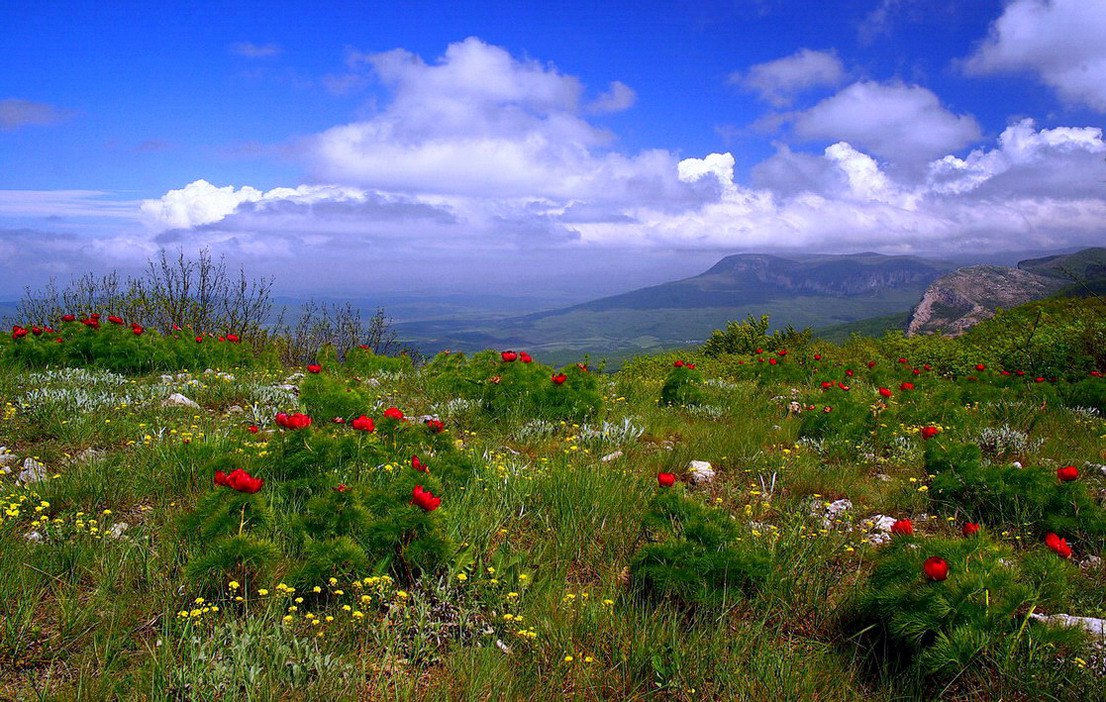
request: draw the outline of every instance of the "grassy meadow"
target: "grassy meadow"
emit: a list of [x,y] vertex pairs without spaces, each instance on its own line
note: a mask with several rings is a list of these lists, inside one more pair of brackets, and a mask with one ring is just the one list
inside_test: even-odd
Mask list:
[[0,531],[0,700],[695,700],[1106,699],[1106,653],[1094,635],[1048,616],[1106,617],[1106,466],[1101,301],[1040,304],[1003,313],[961,339],[852,338],[839,344],[735,324],[702,349],[637,357],[611,375],[580,362],[552,368],[516,349],[440,355],[417,367],[406,358],[325,347],[307,364],[288,364],[262,346],[235,343],[234,334],[159,333],[132,323],[57,321],[49,331],[29,324],[0,339]]

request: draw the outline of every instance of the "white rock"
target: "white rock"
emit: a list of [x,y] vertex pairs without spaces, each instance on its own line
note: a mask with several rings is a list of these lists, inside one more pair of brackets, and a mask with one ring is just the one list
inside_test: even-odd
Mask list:
[[1045,615],[1037,613],[1031,613],[1029,618],[1049,624],[1071,627],[1081,627],[1094,637],[1106,640],[1106,619],[1088,617],[1072,616],[1067,614]]
[[44,539],[43,535],[37,531],[32,531],[25,534],[24,538],[29,541],[36,543],[41,543]]
[[368,378],[365,382],[365,384],[371,387],[379,387],[381,383],[380,379],[374,378]]
[[623,456],[623,452],[619,449],[600,458],[601,463],[605,463],[610,462],[619,458]]
[[879,545],[890,541],[891,537],[890,531],[892,526],[897,520],[893,517],[878,514],[864,520],[864,524],[870,524],[872,532],[865,538],[868,542],[874,545]]
[[244,410],[241,406],[236,405],[229,407],[226,411],[227,414],[240,414],[244,412]]
[[196,409],[200,408],[200,405],[180,393],[174,393],[167,398],[161,403],[163,407],[184,407]]
[[110,538],[117,539],[121,538],[123,534],[130,526],[127,522],[117,522],[111,526],[107,533]]
[[12,453],[5,453],[0,450],[0,467],[5,467],[9,468],[19,464],[19,457]]
[[716,474],[709,462],[696,460],[691,460],[686,467],[690,475],[691,481],[694,484],[708,483],[712,481]]
[[853,505],[849,499],[843,498],[830,503],[825,509],[823,521],[824,526],[828,528],[839,517],[846,512],[852,509]]
[[1020,461],[1014,461],[1012,464],[1014,468],[1021,469],[1023,468],[1023,466]]
[[23,461],[22,471],[19,474],[16,480],[17,484],[27,485],[41,481],[46,477],[45,466],[33,458],[29,457]]
[[1099,556],[1093,555],[1089,555],[1083,559],[1080,565],[1084,568],[1093,568],[1097,567],[1102,564],[1102,560]]

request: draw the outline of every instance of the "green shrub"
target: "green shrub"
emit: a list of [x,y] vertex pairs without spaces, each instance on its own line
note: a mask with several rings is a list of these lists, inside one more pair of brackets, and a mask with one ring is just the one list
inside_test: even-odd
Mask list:
[[1039,539],[1051,531],[1061,536],[1100,540],[1106,537],[1106,510],[1098,506],[1085,481],[1059,482],[1054,470],[1037,467],[1018,468],[1012,465],[992,465],[983,463],[981,450],[975,445],[945,445],[941,440],[929,440],[925,446],[926,468],[935,475],[929,492],[939,506],[968,515],[971,519],[991,523],[1005,523],[1018,528],[1027,528],[1031,537]]
[[702,382],[702,375],[697,369],[689,368],[686,364],[671,369],[661,389],[659,404],[667,406],[677,405],[684,406],[700,405],[704,403],[704,396],[700,386]]
[[[971,666],[1000,668],[1034,646],[1051,645],[1070,652],[1084,643],[1083,633],[1071,629],[1049,628],[1027,619],[1034,607],[1060,604],[1076,567],[1048,552],[1024,565],[1009,546],[994,542],[982,534],[965,539],[898,537],[878,552],[875,567],[857,598],[846,608],[843,622],[849,635],[867,644],[869,652],[896,665],[901,664],[923,675],[947,681]],[[938,582],[928,578],[922,567],[929,557],[941,557],[948,565],[947,579]]]
[[738,537],[736,525],[724,511],[704,506],[683,493],[683,489],[679,487],[660,491],[653,500],[644,519],[644,528],[651,542],[644,545],[633,557],[631,568],[632,579],[636,589],[645,596],[672,600],[685,605],[719,606],[736,601],[739,597],[755,593],[767,578],[770,564],[767,553],[751,540],[742,541]]

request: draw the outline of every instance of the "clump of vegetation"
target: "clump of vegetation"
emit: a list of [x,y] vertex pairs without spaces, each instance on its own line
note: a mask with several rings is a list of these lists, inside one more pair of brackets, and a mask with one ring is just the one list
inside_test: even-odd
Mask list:
[[687,364],[679,360],[676,366],[670,371],[662,387],[659,401],[661,405],[670,406],[674,405],[685,406],[699,405],[704,403],[704,396],[701,386],[703,380],[702,375],[693,364]]
[[1034,553],[1022,561],[1008,545],[996,543],[983,534],[961,538],[926,538],[899,536],[877,554],[875,567],[843,620],[847,630],[874,656],[911,669],[921,677],[947,681],[966,672],[971,678],[1016,673],[1016,667],[1035,657],[1042,648],[1051,650],[1053,655],[1071,655],[1086,641],[1082,631],[1041,625],[1028,619],[1034,608],[1059,606],[1064,600],[1075,567],[1049,553]]
[[634,556],[631,567],[635,587],[647,596],[673,600],[685,605],[721,607],[754,593],[767,579],[771,567],[767,552],[750,540],[742,540],[734,523],[723,511],[704,506],[678,489],[662,489],[653,499],[643,519],[643,527],[648,541]]

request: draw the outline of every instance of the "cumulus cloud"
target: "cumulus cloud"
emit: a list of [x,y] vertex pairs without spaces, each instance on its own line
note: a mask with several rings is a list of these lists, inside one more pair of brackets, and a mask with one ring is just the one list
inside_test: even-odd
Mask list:
[[908,163],[933,158],[976,142],[980,137],[980,128],[973,116],[965,114],[957,115],[945,108],[935,94],[922,86],[860,80],[808,109],[790,116],[795,135],[806,140],[844,141],[890,160]]
[[804,48],[791,55],[772,61],[755,65],[745,72],[735,72],[729,78],[729,82],[756,93],[764,100],[776,107],[785,107],[791,104],[796,96],[813,88],[839,85],[844,78],[845,71],[842,63],[834,51],[818,51]]
[[588,105],[588,112],[595,113],[609,113],[623,111],[633,106],[636,101],[636,93],[630,87],[619,81],[613,81],[610,85],[609,89],[601,94]]
[[234,53],[241,56],[249,58],[261,58],[272,57],[278,55],[282,52],[282,48],[275,43],[257,44],[250,42],[237,42],[231,45],[230,50]]
[[1086,105],[1106,113],[1106,4],[1098,1],[1076,0],[1013,0],[991,26],[988,36],[963,64],[968,73],[981,74],[1009,71],[1031,71],[1067,101]]
[[1106,172],[1100,156],[1106,149],[1101,128],[1084,127],[1078,128],[1064,127],[1036,130],[1034,120],[1025,119],[1004,129],[998,140],[998,148],[974,150],[964,159],[948,155],[929,164],[929,183],[932,190],[941,193],[960,194],[970,192],[998,179],[1003,183],[1005,192],[1038,192],[1047,190],[1059,195],[1063,193],[1093,195],[1101,192],[1102,179]]
[[[859,249],[939,255],[1019,244],[1019,248],[1074,246],[1102,241],[1106,201],[1101,192],[1103,140],[1101,130],[1090,127],[1039,128],[1031,120],[1011,124],[994,143],[978,146],[979,129],[973,117],[952,113],[927,89],[898,83],[857,82],[805,110],[791,113],[783,138],[825,142],[804,148],[779,142],[775,154],[753,168],[751,184],[739,182],[734,153],[682,156],[660,148],[631,154],[619,150],[615,137],[589,121],[595,102],[580,81],[548,64],[515,58],[503,49],[470,39],[452,45],[433,63],[404,50],[347,56],[347,65],[386,87],[371,116],[307,138],[301,152],[314,183],[270,190],[197,181],[135,206],[154,233],[149,245],[205,246],[304,273],[403,285],[432,276],[487,290],[499,284],[501,271],[567,281],[595,262],[619,256],[620,266],[603,283],[615,287],[618,275],[633,275],[634,261],[715,256],[736,250],[775,248],[830,253]],[[978,147],[966,155],[960,149],[974,141]]]
[[72,116],[72,112],[60,109],[48,104],[13,98],[0,100],[0,131],[11,131],[25,126],[36,125],[47,125],[62,121]]
[[491,197],[569,198],[591,196],[598,192],[615,199],[641,187],[652,188],[663,182],[680,185],[669,176],[676,161],[667,152],[649,151],[630,156],[610,150],[614,135],[586,121],[584,113],[628,107],[634,97],[631,89],[617,81],[593,103],[582,105],[583,86],[577,78],[564,74],[549,64],[515,58],[503,49],[472,38],[449,45],[444,55],[432,64],[403,49],[347,57],[347,64],[369,67],[377,80],[392,93],[390,101],[369,119],[335,127],[307,140],[312,175],[320,181],[349,183],[373,189]]

